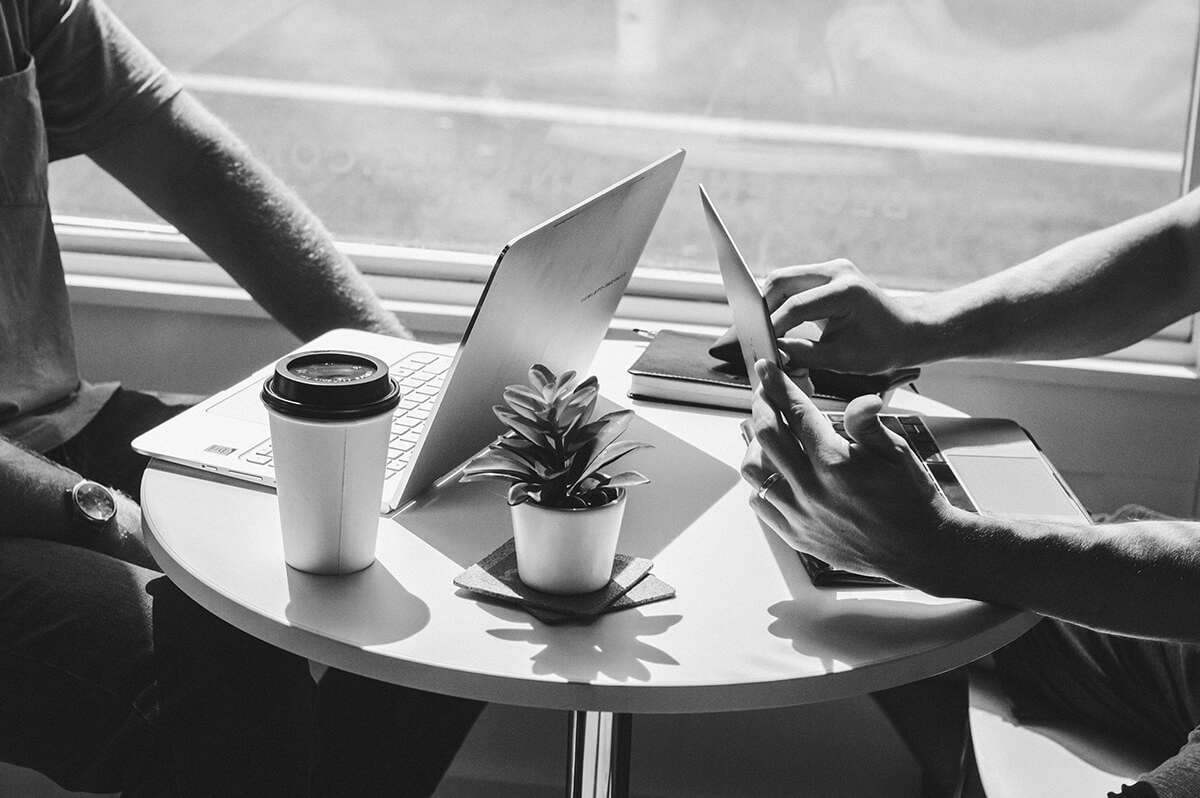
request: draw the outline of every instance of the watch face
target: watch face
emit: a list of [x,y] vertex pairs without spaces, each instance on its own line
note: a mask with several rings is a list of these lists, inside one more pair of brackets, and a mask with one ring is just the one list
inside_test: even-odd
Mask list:
[[103,524],[112,518],[116,511],[115,501],[110,491],[98,483],[85,481],[78,484],[73,492],[76,505],[80,511],[88,520],[98,524]]

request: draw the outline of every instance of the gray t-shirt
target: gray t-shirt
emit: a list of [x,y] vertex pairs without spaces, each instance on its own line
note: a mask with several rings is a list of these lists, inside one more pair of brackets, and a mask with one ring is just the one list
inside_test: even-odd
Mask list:
[[47,197],[47,162],[92,151],[158,109],[181,89],[163,66],[120,24],[101,0],[0,0],[0,434],[43,452],[76,434],[98,411],[116,386],[81,383],[78,371],[68,298]]

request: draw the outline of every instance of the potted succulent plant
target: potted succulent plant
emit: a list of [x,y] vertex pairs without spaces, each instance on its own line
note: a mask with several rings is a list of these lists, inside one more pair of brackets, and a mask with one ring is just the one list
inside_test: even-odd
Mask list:
[[540,363],[529,370],[529,385],[509,385],[502,394],[506,404],[493,407],[496,416],[511,430],[465,466],[463,480],[499,480],[511,483],[506,497],[511,508],[519,578],[534,589],[557,594],[587,593],[602,588],[610,579],[626,498],[625,488],[650,481],[639,472],[629,470],[611,474],[606,470],[619,459],[650,444],[618,440],[633,419],[633,410],[614,411],[592,420],[599,393],[598,380],[593,376],[575,384],[575,371],[557,375]]

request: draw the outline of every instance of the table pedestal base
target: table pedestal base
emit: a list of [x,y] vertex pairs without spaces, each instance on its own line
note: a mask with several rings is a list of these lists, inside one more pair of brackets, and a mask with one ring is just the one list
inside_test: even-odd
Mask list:
[[572,711],[569,716],[569,759],[567,779],[567,794],[569,798],[629,798],[630,746],[633,719],[631,714],[604,712]]

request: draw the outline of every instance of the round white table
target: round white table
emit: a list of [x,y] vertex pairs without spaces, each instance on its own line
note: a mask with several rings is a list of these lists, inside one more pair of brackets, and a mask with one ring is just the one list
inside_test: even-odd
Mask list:
[[[617,795],[626,790],[628,731],[632,713],[691,713],[787,706],[853,696],[925,678],[967,664],[1016,638],[1036,622],[1036,616],[968,600],[940,599],[906,588],[817,589],[811,585],[795,553],[758,521],[746,502],[751,489],[739,476],[741,414],[629,400],[627,368],[644,343],[606,341],[594,365],[605,398],[639,413],[626,438],[654,443],[655,449],[632,455],[630,463],[653,481],[631,490],[619,550],[654,561],[654,573],[677,590],[675,598],[602,616],[588,624],[545,625],[518,608],[480,600],[454,586],[452,579],[512,536],[503,484],[448,482],[392,517],[382,517],[376,563],[349,576],[312,576],[284,565],[274,491],[157,461],[146,471],[142,489],[143,522],[151,550],[165,572],[192,598],[222,619],[268,642],[317,662],[405,686],[494,702],[567,710],[573,713],[570,794]],[[892,403],[905,410],[958,415],[946,407],[905,392]]]

